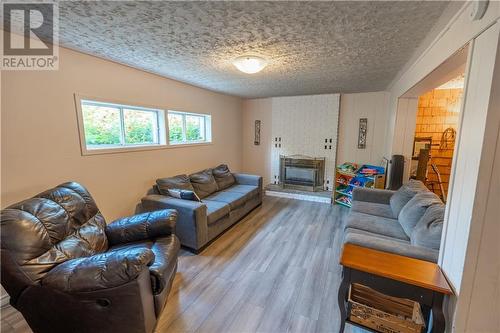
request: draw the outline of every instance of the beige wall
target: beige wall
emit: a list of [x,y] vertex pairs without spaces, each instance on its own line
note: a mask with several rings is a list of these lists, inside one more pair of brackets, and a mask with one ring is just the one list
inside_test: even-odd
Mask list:
[[[243,102],[243,145],[242,149],[243,153],[242,171],[262,175],[264,179],[264,184],[269,184],[271,181],[271,142],[272,120],[272,98],[265,98],[263,99],[248,99]],[[261,136],[260,145],[254,145],[254,128],[255,120],[261,120]]]
[[496,332],[500,329],[498,315],[498,285],[500,273],[500,262],[498,240],[498,204],[500,200],[495,154],[500,122],[500,111],[498,100],[500,73],[500,56],[498,47],[500,36],[500,26],[498,22],[473,40],[471,54],[471,60],[466,73],[467,81],[464,93],[464,105],[453,165],[453,173],[451,178],[447,212],[445,219],[446,236],[443,244],[439,263],[458,292],[455,311],[456,316],[455,327],[457,332]]
[[[369,93],[342,94],[341,98],[338,148],[337,163],[353,162],[361,164],[367,163],[369,164],[380,165],[384,156],[389,118],[388,101],[388,93],[384,92],[373,92]],[[360,118],[368,118],[367,139],[366,149],[358,149],[358,131]]]
[[[180,173],[187,173],[226,162],[232,170],[240,170],[242,158],[242,133],[241,99],[212,92],[94,57],[65,49],[60,49],[60,65],[58,71],[6,71],[2,73],[1,130],[1,145],[2,207],[31,196],[50,187],[69,180],[81,182],[90,190],[108,222],[115,218],[133,213],[136,204],[158,177],[171,176]],[[204,146],[171,148],[160,150],[81,156],[74,97],[74,92],[131,104],[142,104],[164,108],[212,114],[213,144]]]
[[469,238],[472,250],[468,253],[468,260],[473,260],[477,258],[476,264],[466,265],[463,282],[474,281],[469,285],[470,301],[470,307],[462,307],[464,312],[468,312],[465,331],[476,332],[500,331],[500,318],[499,314],[500,304],[500,243],[498,239],[500,232],[499,218],[500,214],[500,93],[500,40],[497,47],[496,61],[490,96],[488,117],[486,121],[485,137],[483,142],[488,142],[482,149],[482,164],[480,172],[482,176],[478,184],[478,190],[486,194],[488,199],[484,203],[482,197],[477,198],[477,205],[484,205],[484,210],[479,212],[475,219],[482,219],[482,224],[474,225]]

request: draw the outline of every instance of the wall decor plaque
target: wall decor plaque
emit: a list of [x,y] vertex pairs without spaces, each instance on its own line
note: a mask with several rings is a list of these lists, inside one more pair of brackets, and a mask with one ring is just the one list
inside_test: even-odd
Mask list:
[[358,149],[364,149],[366,148],[367,132],[367,118],[360,118],[359,123],[358,143]]
[[254,145],[260,145],[260,135],[261,121],[259,120],[255,120],[255,126],[254,141]]

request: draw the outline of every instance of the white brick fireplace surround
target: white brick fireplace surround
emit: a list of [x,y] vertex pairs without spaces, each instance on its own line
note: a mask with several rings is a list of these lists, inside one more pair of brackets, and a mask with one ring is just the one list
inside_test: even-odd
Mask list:
[[337,144],[340,94],[327,94],[323,95],[283,97],[272,98],[271,162],[271,183],[279,182],[279,156],[300,154],[312,157],[325,157],[325,188],[331,189],[335,171],[335,163]]

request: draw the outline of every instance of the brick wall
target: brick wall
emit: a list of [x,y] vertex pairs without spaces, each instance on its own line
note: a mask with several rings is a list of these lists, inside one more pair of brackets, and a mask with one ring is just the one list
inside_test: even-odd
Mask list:
[[325,183],[325,189],[332,190],[335,177],[335,166],[337,142],[337,134],[340,106],[340,94],[325,94],[321,95],[272,97],[272,120],[271,157],[272,183],[279,174],[280,155],[292,155],[299,154],[314,157],[325,157]]
[[[433,90],[423,95],[419,98],[415,137],[432,137],[431,162],[435,164],[440,171],[445,193],[447,193],[454,146],[454,140],[448,140],[444,143],[448,146],[444,148],[441,141],[443,133],[448,127],[457,130],[462,93],[462,89],[440,89],[438,90]],[[428,173],[428,182],[437,181],[437,178],[429,164]],[[434,192],[439,195],[441,194],[437,183],[434,187]],[[427,186],[432,189],[432,186]]]

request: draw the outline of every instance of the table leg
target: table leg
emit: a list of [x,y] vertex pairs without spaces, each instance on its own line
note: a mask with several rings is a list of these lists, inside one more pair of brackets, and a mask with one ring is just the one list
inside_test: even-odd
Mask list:
[[345,323],[347,319],[347,309],[346,305],[347,295],[350,283],[350,269],[345,267],[344,266],[342,274],[342,279],[341,283],[339,287],[338,296],[338,305],[340,312],[340,322],[339,333],[343,333],[344,331]]
[[441,333],[445,331],[445,318],[443,312],[443,295],[438,293],[434,293],[432,311],[432,333]]

